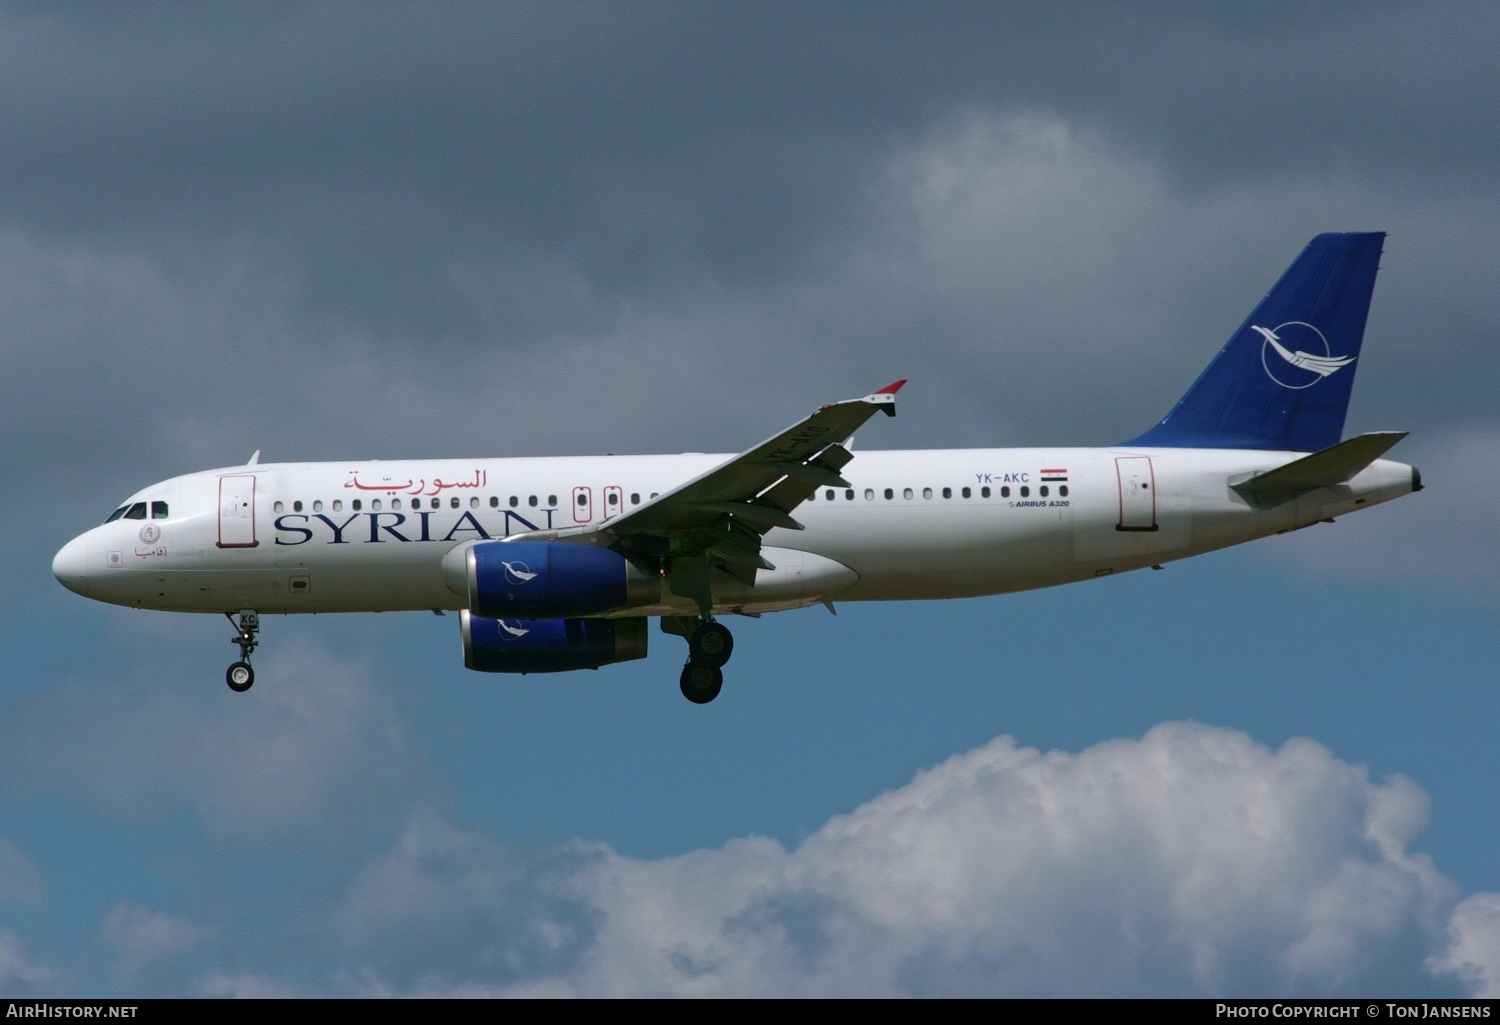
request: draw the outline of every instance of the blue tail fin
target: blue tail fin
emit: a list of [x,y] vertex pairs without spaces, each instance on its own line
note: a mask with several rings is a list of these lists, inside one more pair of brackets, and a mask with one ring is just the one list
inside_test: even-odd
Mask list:
[[1325,233],[1313,239],[1178,403],[1156,427],[1126,444],[1141,446],[1317,451],[1340,442],[1385,233]]

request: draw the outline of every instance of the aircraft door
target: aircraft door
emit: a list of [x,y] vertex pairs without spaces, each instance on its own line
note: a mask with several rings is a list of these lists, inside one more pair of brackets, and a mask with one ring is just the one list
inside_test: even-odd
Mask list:
[[227,475],[219,477],[219,535],[217,546],[221,548],[254,547],[258,544],[255,527],[255,475]]
[[1116,457],[1116,462],[1119,487],[1119,502],[1120,514],[1116,529],[1120,531],[1156,531],[1158,527],[1156,520],[1156,504],[1154,475],[1150,456]]
[[603,511],[603,517],[607,519],[620,513],[623,509],[623,499],[621,487],[612,485],[604,488],[605,504]]
[[593,518],[592,513],[592,489],[587,487],[574,487],[573,492],[573,515],[575,522],[581,524],[591,522]]

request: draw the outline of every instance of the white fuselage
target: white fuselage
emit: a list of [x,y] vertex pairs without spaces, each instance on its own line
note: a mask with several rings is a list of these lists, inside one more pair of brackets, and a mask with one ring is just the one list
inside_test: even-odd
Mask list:
[[[1072,448],[859,452],[843,473],[852,488],[822,487],[795,511],[805,530],[773,529],[765,538],[764,556],[776,569],[760,571],[752,588],[727,577],[714,583],[714,612],[757,612],[837,601],[957,598],[1045,587],[1163,563],[1303,526],[1405,495],[1416,489],[1415,471],[1405,464],[1379,459],[1345,484],[1318,489],[1274,504],[1243,496],[1230,485],[1298,458],[1299,453],[1200,449]],[[242,609],[271,613],[461,609],[466,597],[443,558],[464,544],[531,531],[600,524],[725,462],[727,455],[670,455],[245,465],[185,475],[146,488],[122,504],[125,514],[83,534],[59,552],[54,571],[70,588],[93,599],[139,608],[222,613]],[[698,607],[663,587],[659,603],[619,610],[612,615],[694,615]]]

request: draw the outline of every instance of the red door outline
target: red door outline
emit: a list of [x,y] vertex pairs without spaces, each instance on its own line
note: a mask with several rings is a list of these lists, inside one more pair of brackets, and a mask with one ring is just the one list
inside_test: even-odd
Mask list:
[[224,475],[219,478],[219,511],[217,548],[245,548],[257,546],[255,516],[255,497],[256,477],[252,474]]
[[1122,531],[1157,531],[1154,471],[1150,457],[1146,456],[1116,457],[1119,490],[1120,514],[1116,529]]

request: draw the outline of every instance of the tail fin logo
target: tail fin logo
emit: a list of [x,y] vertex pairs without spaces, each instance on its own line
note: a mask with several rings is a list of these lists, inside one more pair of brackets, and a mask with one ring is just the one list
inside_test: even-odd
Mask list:
[[[1308,388],[1355,361],[1354,356],[1334,356],[1325,337],[1319,329],[1304,322],[1286,322],[1271,330],[1251,324],[1252,329],[1263,336],[1262,359],[1263,367],[1272,380],[1283,387],[1293,390]],[[1321,355],[1316,351],[1308,351],[1300,346],[1322,350]],[[1276,358],[1270,358],[1273,352]]]

